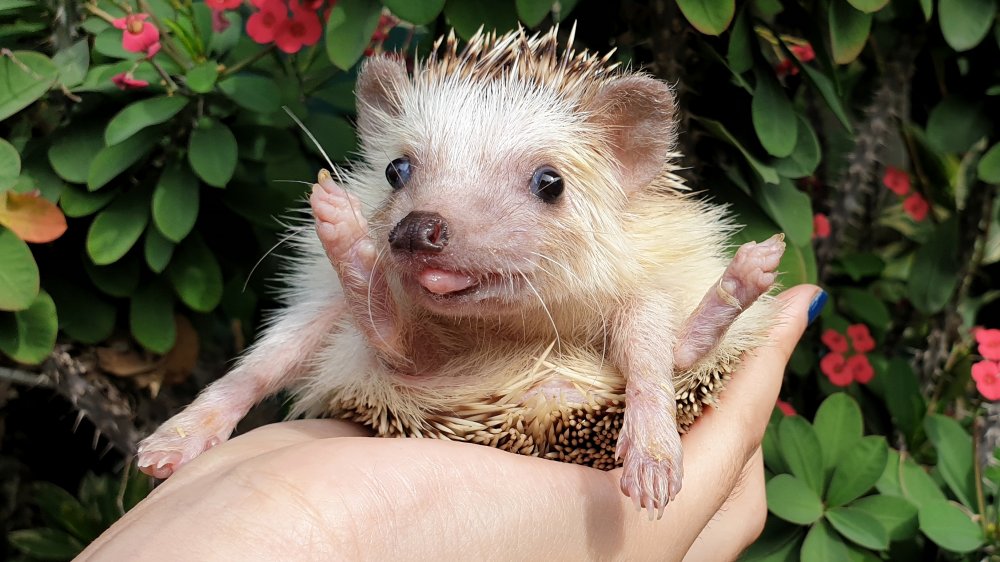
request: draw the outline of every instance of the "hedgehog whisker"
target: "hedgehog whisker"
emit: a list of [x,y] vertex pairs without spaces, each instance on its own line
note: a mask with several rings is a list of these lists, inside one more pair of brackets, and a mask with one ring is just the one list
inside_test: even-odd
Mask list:
[[308,228],[307,226],[295,228],[276,243],[261,256],[249,272],[242,288],[241,292],[245,292],[247,288],[249,281],[256,270],[265,259],[275,250],[283,244]]
[[560,353],[562,352],[561,339],[558,328],[550,311],[543,298],[531,282],[527,275],[519,268],[515,265],[511,265],[517,272],[537,298],[547,316],[554,331],[557,347]]

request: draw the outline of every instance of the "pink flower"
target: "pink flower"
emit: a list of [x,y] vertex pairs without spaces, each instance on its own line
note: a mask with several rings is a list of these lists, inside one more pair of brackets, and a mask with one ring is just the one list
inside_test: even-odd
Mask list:
[[212,28],[214,33],[221,33],[230,27],[230,23],[225,14],[225,11],[221,10],[212,10]]
[[874,376],[875,372],[866,355],[862,354],[857,354],[847,359],[845,369],[850,375],[852,379],[860,383],[865,384],[871,381]]
[[145,21],[148,15],[143,13],[130,14],[125,17],[114,20],[113,24],[116,28],[124,30],[122,42],[122,46],[127,52],[145,53],[147,58],[152,58],[160,49],[160,33],[154,25]]
[[787,402],[782,400],[779,398],[776,403],[776,406],[782,411],[784,415],[789,416],[796,415],[797,413],[793,406]]
[[242,0],[205,0],[205,4],[214,11],[231,10],[239,8],[242,4]]
[[884,185],[891,191],[900,196],[904,196],[908,194],[911,188],[910,178],[908,173],[892,166],[887,166],[882,180]]
[[262,44],[268,44],[275,40],[276,31],[288,18],[287,8],[283,0],[253,0],[254,5],[258,7],[259,11],[252,14],[247,21],[246,31],[253,41]]
[[137,89],[146,87],[150,84],[147,81],[135,79],[132,77],[130,73],[121,73],[112,77],[112,82],[121,90]]
[[996,361],[1000,361],[1000,329],[981,329],[976,331],[975,336],[978,346],[979,353],[986,359]]
[[813,238],[817,238],[824,239],[829,237],[831,233],[831,228],[829,220],[827,216],[821,213],[816,213],[814,216],[813,225],[814,229]]
[[828,353],[821,359],[820,364],[821,372],[827,376],[831,383],[836,386],[843,387],[849,386],[853,379],[852,373],[846,367],[846,361],[843,355],[839,353]]
[[992,361],[980,361],[972,365],[972,377],[976,384],[977,390],[988,400],[996,400],[1000,399],[1000,364]]
[[847,353],[848,349],[848,342],[844,335],[832,329],[826,329],[821,336],[821,340],[832,352],[840,354]]
[[279,24],[275,29],[275,43],[280,50],[290,54],[298,52],[304,46],[316,44],[322,35],[322,25],[317,14],[304,8],[295,1],[290,4],[292,16]]
[[855,324],[847,327],[847,334],[850,338],[855,351],[861,353],[867,353],[875,349],[876,344],[870,333],[868,326],[864,324]]
[[804,63],[815,59],[815,54],[814,50],[810,44],[807,43],[803,45],[792,45],[789,49],[795,56],[800,61]]
[[778,63],[775,67],[776,74],[780,77],[790,75],[794,76],[794,75],[798,74],[799,70],[797,66],[788,59],[784,59]]
[[919,222],[925,219],[929,211],[929,203],[920,194],[914,193],[905,199],[903,203],[903,209],[914,221]]

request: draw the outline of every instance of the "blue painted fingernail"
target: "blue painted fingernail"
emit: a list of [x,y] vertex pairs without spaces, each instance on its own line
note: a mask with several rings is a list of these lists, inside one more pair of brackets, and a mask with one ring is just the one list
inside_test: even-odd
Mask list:
[[816,295],[815,295],[810,304],[808,311],[808,324],[811,325],[816,318],[820,314],[828,300],[828,295],[825,290],[821,289]]

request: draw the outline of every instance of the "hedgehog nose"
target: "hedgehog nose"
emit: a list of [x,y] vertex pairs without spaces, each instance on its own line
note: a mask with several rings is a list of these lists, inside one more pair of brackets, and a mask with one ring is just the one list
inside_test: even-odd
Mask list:
[[444,217],[437,213],[424,211],[413,211],[401,220],[389,233],[389,243],[393,250],[408,252],[425,252],[440,253],[448,243],[448,229],[447,222]]

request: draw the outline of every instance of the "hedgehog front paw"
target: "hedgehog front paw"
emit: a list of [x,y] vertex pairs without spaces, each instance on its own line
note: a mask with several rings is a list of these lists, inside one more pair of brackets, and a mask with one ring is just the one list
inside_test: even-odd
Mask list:
[[770,289],[776,279],[776,271],[785,249],[784,234],[777,234],[761,243],[750,242],[741,246],[727,268],[719,287],[738,301],[741,309],[748,307],[761,295]]
[[345,266],[359,268],[366,274],[371,270],[374,260],[374,244],[370,241],[368,224],[362,213],[361,201],[355,196],[347,192],[333,180],[329,172],[322,170],[319,174],[318,183],[313,186],[310,202],[316,222],[316,231],[328,257],[335,266],[341,269]]
[[205,451],[227,440],[232,432],[232,427],[214,428],[202,423],[207,420],[197,420],[183,413],[168,421],[155,432],[140,443],[137,450],[137,465],[142,472],[159,479],[168,478],[183,465],[189,462]]
[[633,500],[637,510],[647,509],[651,520],[660,519],[668,502],[674,499],[681,488],[682,478],[682,455],[679,435],[675,434],[658,442],[634,439],[629,431],[623,426],[616,448],[616,458],[623,459],[623,470],[620,482],[621,491]]

